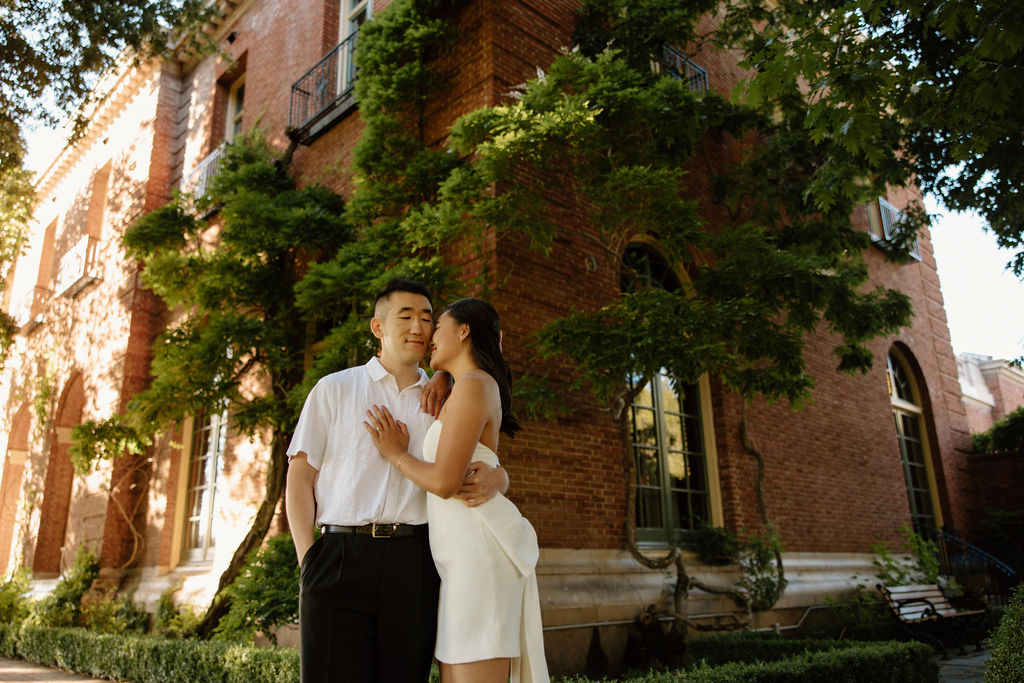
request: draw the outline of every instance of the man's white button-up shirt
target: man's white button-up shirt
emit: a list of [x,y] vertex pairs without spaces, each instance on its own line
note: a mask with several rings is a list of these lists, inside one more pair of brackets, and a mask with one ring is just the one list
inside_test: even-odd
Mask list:
[[316,524],[356,526],[375,522],[421,524],[427,521],[425,493],[402,475],[381,456],[363,425],[367,410],[376,405],[387,407],[396,418],[406,424],[410,433],[409,453],[421,460],[424,437],[434,418],[420,409],[420,392],[428,378],[422,370],[416,383],[400,391],[393,377],[375,356],[367,364],[327,375],[320,380],[308,395],[287,451],[289,458],[303,451],[311,466],[318,471],[315,484],[317,507]]

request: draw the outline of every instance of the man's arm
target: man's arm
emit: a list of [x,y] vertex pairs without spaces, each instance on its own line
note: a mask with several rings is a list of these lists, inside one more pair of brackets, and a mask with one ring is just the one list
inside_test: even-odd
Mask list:
[[483,504],[499,493],[503,494],[507,492],[510,482],[506,471],[500,465],[493,468],[481,462],[472,462],[469,466],[464,480],[455,497],[459,498],[469,507],[473,507]]
[[451,375],[445,371],[438,369],[422,388],[420,395],[420,403],[422,411],[436,418],[439,416],[441,409],[451,392],[453,384]]
[[315,513],[315,494],[314,485],[317,472],[308,462],[305,452],[300,452],[290,459],[287,475],[286,498],[286,511],[298,560],[300,564],[314,541]]

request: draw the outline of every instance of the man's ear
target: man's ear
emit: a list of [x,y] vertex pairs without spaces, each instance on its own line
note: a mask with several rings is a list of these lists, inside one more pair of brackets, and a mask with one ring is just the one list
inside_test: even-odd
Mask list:
[[381,339],[383,335],[382,329],[382,325],[383,321],[379,318],[375,317],[371,319],[370,325],[371,331],[376,338]]

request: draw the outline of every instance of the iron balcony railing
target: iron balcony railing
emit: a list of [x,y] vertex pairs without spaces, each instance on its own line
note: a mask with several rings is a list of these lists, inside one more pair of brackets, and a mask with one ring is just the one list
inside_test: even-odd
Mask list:
[[204,196],[212,179],[219,171],[228,143],[221,144],[203,159],[183,181],[181,187],[182,192],[191,194],[196,199]]
[[356,45],[357,31],[353,33],[340,43],[292,85],[289,114],[289,134],[303,144],[308,144],[328,130],[340,117],[355,106],[355,98],[353,90],[356,74],[354,55]]
[[708,89],[708,76],[706,70],[693,62],[682,51],[664,44],[663,49],[661,64],[669,74],[676,78],[684,80],[692,91],[705,93]]

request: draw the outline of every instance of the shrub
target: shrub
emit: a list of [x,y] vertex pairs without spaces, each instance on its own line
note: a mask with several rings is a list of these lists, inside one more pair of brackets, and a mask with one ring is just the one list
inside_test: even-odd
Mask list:
[[873,588],[869,591],[865,591],[842,603],[826,598],[827,609],[819,610],[809,613],[804,625],[800,630],[801,636],[809,638],[842,638],[861,641],[885,641],[902,639],[898,623],[882,601],[879,593]]
[[1009,452],[1024,453],[1024,405],[1016,409],[994,424],[992,428],[985,432],[972,435],[972,441],[975,452],[982,453],[990,453]]
[[[845,647],[815,652],[804,652],[774,661],[736,662],[714,666],[705,663],[686,672],[683,676],[678,672],[651,672],[645,675],[625,679],[625,683],[674,683],[682,679],[690,683],[790,683],[797,681],[835,683],[860,683],[864,681],[887,681],[891,683],[934,683],[938,678],[938,668],[929,646],[914,642],[886,642],[882,643],[847,643]],[[586,677],[565,678],[565,683],[587,683]],[[746,639],[749,644],[757,639]]]
[[228,590],[231,601],[229,612],[224,616],[215,630],[215,638],[230,640],[249,640],[258,629],[276,644],[275,626],[298,623],[298,590],[300,569],[295,557],[294,545],[290,533],[283,533],[268,540],[265,546],[250,553],[242,572]]
[[72,569],[62,577],[51,594],[32,604],[29,611],[28,621],[34,625],[59,627],[77,625],[81,624],[81,599],[99,573],[98,559],[87,549],[83,547],[77,555]]
[[186,681],[209,683],[272,683],[299,680],[299,663],[297,650],[260,648],[248,645],[188,640],[170,640],[146,636],[99,634],[79,628],[51,628],[24,624],[14,635],[19,656],[46,665],[90,676],[145,683],[179,683]]
[[178,607],[174,601],[174,594],[180,588],[180,584],[170,587],[162,593],[158,602],[154,617],[154,632],[162,637],[171,638],[181,638],[192,632],[195,627],[200,623],[200,616],[196,614],[190,606]]
[[0,623],[0,656],[9,658],[13,658],[17,657],[15,633],[18,625],[5,623]]
[[725,527],[717,527],[703,526],[694,532],[688,537],[701,562],[708,565],[726,565],[734,563],[738,558],[742,549],[742,545],[736,535],[729,529]]
[[687,668],[694,668],[702,664],[709,666],[717,666],[735,662],[774,661],[807,652],[815,652],[856,647],[867,647],[867,643],[851,640],[799,638],[784,638],[772,632],[745,632],[741,633],[727,633],[704,636],[690,639],[687,644],[686,663]]
[[[903,536],[902,551],[911,557],[900,558],[893,555],[885,541],[880,541],[871,547],[876,556],[873,562],[877,570],[876,576],[879,582],[887,586],[942,583],[955,591],[958,588],[955,583],[941,576],[941,565],[938,544],[934,541],[923,538],[912,529],[908,523],[904,523],[900,530]],[[870,586],[863,586],[874,592],[872,581]]]
[[147,631],[149,624],[149,616],[143,608],[134,604],[128,595],[117,597],[109,597],[83,608],[82,613],[83,625],[90,630],[100,633],[143,633]]
[[1004,614],[990,640],[990,659],[986,664],[985,681],[996,683],[1018,683],[1024,680],[1024,584],[1017,587]]
[[777,564],[777,556],[782,550],[781,540],[774,531],[770,531],[764,536],[754,536],[748,539],[744,545],[741,562],[743,572],[738,587],[749,596],[751,609],[755,611],[764,611],[775,605],[781,597],[788,582],[784,577],[781,565]]
[[19,569],[13,573],[0,584],[0,624],[15,624],[19,622],[28,614],[28,601],[26,597],[30,582],[29,572],[25,569]]

